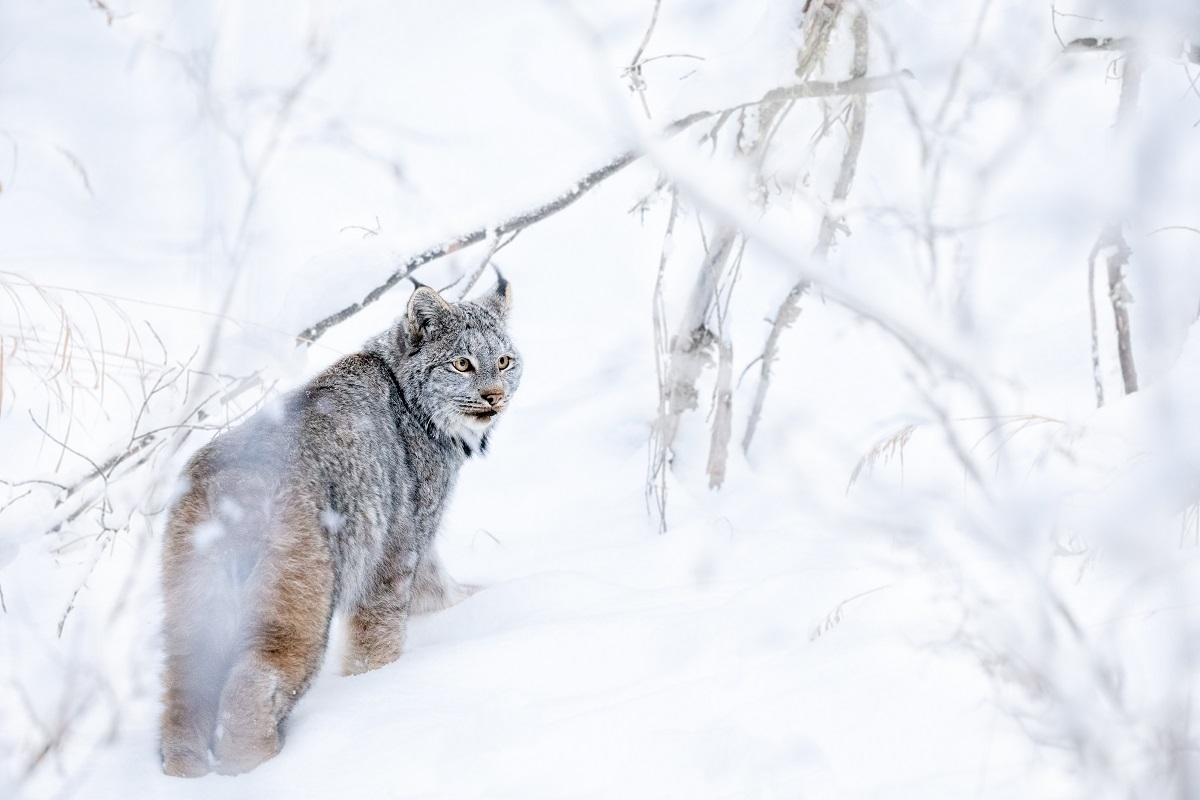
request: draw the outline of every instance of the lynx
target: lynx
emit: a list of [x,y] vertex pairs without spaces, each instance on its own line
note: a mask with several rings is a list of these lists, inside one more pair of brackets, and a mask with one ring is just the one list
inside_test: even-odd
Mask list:
[[431,545],[464,460],[486,451],[490,431],[519,385],[522,363],[505,330],[512,292],[502,276],[495,290],[479,301],[449,303],[430,287],[418,286],[395,325],[311,380],[197,451],[188,463],[165,529],[162,571],[165,614],[164,710],[161,722],[162,769],[170,775],[199,776],[213,769],[231,775],[249,770],[279,753],[289,713],[311,684],[323,659],[335,610],[347,618],[343,673],[357,674],[386,665],[401,656],[409,615],[440,609],[467,597],[476,587],[461,587],[446,576]]

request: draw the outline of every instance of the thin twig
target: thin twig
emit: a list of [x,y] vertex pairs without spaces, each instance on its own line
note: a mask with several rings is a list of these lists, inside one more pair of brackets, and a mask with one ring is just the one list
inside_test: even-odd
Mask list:
[[637,93],[644,112],[648,119],[652,117],[645,94],[646,85],[642,75],[642,56],[654,32],[661,6],[662,0],[655,0],[651,18],[642,40],[623,75],[629,78],[631,90]]
[[66,442],[55,437],[35,418],[32,411],[29,411],[29,416],[34,425],[41,431],[44,436],[67,451],[79,457],[89,463],[98,473],[100,468],[93,460],[83,453],[69,446]]
[[656,0],[653,9],[651,19],[639,46],[630,62],[629,69],[631,70],[637,67],[655,29],[661,6],[662,0]]
[[1057,17],[1081,19],[1096,22],[1103,22],[1103,19],[1078,14],[1062,12],[1058,11],[1053,1],[1051,4],[1051,22],[1053,33],[1060,44],[1064,49],[1068,46],[1060,34],[1057,27]]
[[667,490],[666,477],[669,453],[665,435],[667,422],[668,395],[666,370],[669,345],[664,305],[663,288],[666,265],[671,251],[675,224],[679,209],[678,193],[671,189],[671,202],[660,258],[653,297],[652,318],[654,332],[656,377],[658,390],[658,402],[657,419],[651,437],[647,482],[648,497],[652,494],[656,501],[660,533],[665,533],[667,526],[666,512]]
[[497,252],[513,241],[521,231],[514,231],[506,240],[499,236],[493,237],[492,243],[487,252],[476,268],[470,275],[464,287],[459,293],[458,300],[464,299],[481,277]]
[[1163,232],[1176,230],[1189,231],[1195,233],[1200,234],[1200,228],[1181,225],[1174,225],[1161,227],[1152,231],[1147,234],[1147,237],[1155,235]]

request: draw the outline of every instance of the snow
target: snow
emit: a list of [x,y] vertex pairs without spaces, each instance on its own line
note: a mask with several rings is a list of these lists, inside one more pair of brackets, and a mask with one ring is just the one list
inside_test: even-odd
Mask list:
[[204,550],[214,543],[219,541],[225,534],[224,525],[216,520],[211,520],[198,526],[195,531],[194,546],[197,550]]
[[[284,755],[243,777],[183,782],[158,775],[144,763],[155,742],[152,725],[128,732],[131,743],[86,779],[91,791],[177,797],[298,792],[302,797],[355,791],[377,796],[525,797],[689,797],[744,793],[754,796],[877,796],[879,792],[966,791],[975,788],[981,763],[1002,787],[1020,785],[1018,765],[1002,752],[986,753],[973,728],[996,725],[997,710],[977,706],[983,680],[972,664],[950,664],[910,646],[907,636],[923,636],[938,607],[921,586],[897,578],[885,557],[827,539],[800,540],[789,532],[757,534],[751,542],[722,530],[695,525],[648,542],[640,537],[617,543],[593,527],[591,547],[540,536],[518,541],[500,533],[502,546],[483,536],[457,560],[484,566],[496,549],[514,550],[486,575],[496,583],[451,610],[413,624],[407,654],[394,666],[350,680],[326,673],[293,719]],[[850,602],[837,619],[829,620],[847,586],[878,592]]]
[[[752,101],[793,79],[801,0],[664,2],[641,68],[650,120],[625,75],[655,6],[646,0],[582,4],[470,0],[409,4],[49,0],[0,10],[0,484],[0,797],[958,798],[1187,796],[1196,774],[1193,698],[1200,669],[1200,372],[1197,99],[1188,68],[1163,58],[1147,64],[1136,124],[1118,137],[1110,53],[1062,54],[1045,6],[993,3],[975,41],[979,4],[892,0],[872,5],[871,74],[911,70],[899,90],[870,95],[864,148],[835,245],[824,264],[808,260],[843,153],[842,99],[798,104],[760,167],[733,155],[734,115],[718,146],[698,140],[717,119],[667,139],[662,128],[684,114]],[[295,347],[295,332],[363,297],[414,253],[550,201],[631,146],[646,155],[496,252],[515,295],[510,328],[526,370],[484,457],[465,466],[438,547],[453,578],[485,587],[455,607],[413,620],[398,662],[354,678],[340,677],[339,626],[321,674],[290,720],[282,754],[246,775],[165,778],[156,755],[162,609],[157,580],[163,516],[183,460],[222,424],[236,421],[359,346],[403,310],[407,290],[399,286],[309,347]],[[672,335],[715,224],[732,221],[750,236],[723,324],[734,349],[734,434],[725,485],[708,489],[712,369],[698,385],[700,408],[682,417],[668,475],[665,534],[645,488],[657,400],[652,312],[659,259],[666,256],[663,305]],[[1104,408],[1095,408],[1087,299],[1087,258],[1102,227],[1119,216],[1127,223],[1131,328],[1141,391],[1122,396],[1104,260],[1096,272]],[[1195,4],[1160,0],[1148,7],[1103,0],[1053,18],[1062,37],[1194,31]],[[758,380],[757,356],[781,300],[801,276],[816,279],[782,340],[756,439],[747,454],[738,445]],[[130,473],[123,462],[68,497],[45,482],[70,486],[151,430],[166,443]],[[437,288],[473,273],[494,235],[417,273]],[[843,30],[818,75],[842,78],[849,50]],[[680,217],[664,242],[670,198],[656,187],[664,174],[680,189]],[[215,399],[185,439],[177,424],[210,393]]]

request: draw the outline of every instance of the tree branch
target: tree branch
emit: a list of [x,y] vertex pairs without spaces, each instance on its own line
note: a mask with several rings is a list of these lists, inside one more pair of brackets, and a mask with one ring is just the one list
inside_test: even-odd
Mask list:
[[637,153],[629,150],[601,167],[589,173],[575,183],[571,190],[549,202],[505,220],[493,228],[481,227],[429,248],[410,258],[381,284],[373,289],[361,300],[323,319],[299,333],[296,337],[300,343],[313,343],[330,328],[350,318],[377,300],[387,291],[410,275],[421,266],[484,240],[490,235],[497,237],[521,230],[554,214],[571,205],[589,190],[621,170],[637,158]]
[[1133,37],[1086,37],[1073,40],[1066,45],[1065,52],[1116,52],[1148,54],[1152,52],[1168,58],[1178,58],[1200,65],[1200,45],[1186,41],[1173,42],[1168,46],[1160,46],[1150,49],[1141,41]]
[[[313,324],[297,335],[298,343],[312,344],[331,328],[355,315],[422,266],[487,239],[489,234],[497,237],[524,229],[572,205],[591,189],[616,174],[643,155],[639,150],[631,149],[578,179],[569,191],[548,202],[505,220],[494,227],[481,227],[429,248],[408,259],[381,284],[370,291],[363,299]],[[700,121],[743,108],[790,99],[804,99],[876,92],[894,88],[901,79],[911,77],[907,70],[892,75],[853,78],[845,81],[810,81],[769,91],[758,100],[719,110],[694,112],[668,125],[663,132],[664,137],[674,136]]]

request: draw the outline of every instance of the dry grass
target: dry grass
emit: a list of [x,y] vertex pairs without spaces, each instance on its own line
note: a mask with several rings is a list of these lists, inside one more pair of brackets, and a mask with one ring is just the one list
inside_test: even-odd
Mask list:
[[[984,458],[985,461],[995,459],[999,469],[999,456],[1008,444],[1021,433],[1036,427],[1050,424],[1059,426],[1066,425],[1063,420],[1036,414],[1002,416],[962,417],[948,419],[946,423],[987,423],[988,427],[975,441],[966,453],[973,454],[985,441],[995,441],[997,434],[1003,434]],[[877,442],[859,459],[850,476],[846,489],[847,494],[866,468],[869,473],[878,465],[886,465],[895,460],[899,463],[902,487],[904,479],[904,452],[914,433],[926,423],[915,423],[907,425]]]
[[1193,546],[1200,546],[1200,499],[1183,509],[1180,515],[1180,534],[1179,545],[1182,549],[1190,537]]
[[[10,272],[0,273],[0,422],[15,432],[24,424],[36,437],[26,459],[6,461],[6,469],[21,469],[21,475],[0,475],[0,525],[38,502],[51,511],[37,516],[43,538],[31,551],[76,567],[67,582],[49,588],[45,598],[59,604],[37,629],[18,626],[10,634],[30,650],[67,654],[48,672],[23,676],[14,664],[0,675],[0,715],[24,734],[14,767],[21,785],[50,770],[73,770],[81,754],[89,752],[98,731],[112,730],[131,689],[113,688],[130,682],[114,673],[112,659],[144,658],[145,652],[114,653],[106,641],[126,641],[143,627],[138,600],[145,589],[155,521],[171,488],[162,477],[176,473],[181,455],[173,445],[190,436],[210,437],[248,417],[274,394],[276,382],[260,370],[247,375],[210,374],[193,366],[197,353],[176,358],[148,320],[128,311],[138,305],[160,305],[114,295],[40,284]],[[0,594],[0,613],[9,614],[30,598],[13,598],[10,585],[8,595]],[[122,588],[115,595],[94,592],[99,573]],[[162,306],[211,317],[199,310]]]
[[904,458],[904,449],[919,425],[913,424],[905,426],[891,435],[879,441],[865,454],[858,461],[851,474],[846,489],[847,494],[865,468],[871,472],[877,464],[886,465],[894,459],[898,459],[901,471],[901,478],[903,482]]
[[814,641],[841,623],[845,609],[849,603],[885,589],[890,588],[890,584],[871,589],[849,597],[842,601],[832,610],[826,616],[814,629],[808,640]]

